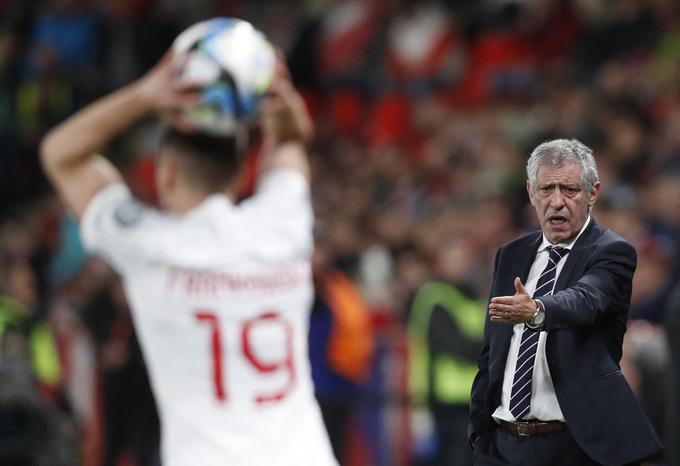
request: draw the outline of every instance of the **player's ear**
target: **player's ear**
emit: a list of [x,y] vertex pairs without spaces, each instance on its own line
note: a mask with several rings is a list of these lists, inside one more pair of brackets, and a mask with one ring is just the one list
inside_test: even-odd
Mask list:
[[156,171],[155,178],[158,195],[162,198],[168,195],[170,191],[172,191],[177,182],[177,178],[179,175],[178,163],[176,157],[173,156],[167,148],[160,151],[159,155],[156,161]]
[[172,189],[176,186],[181,175],[181,171],[179,167],[179,162],[177,157],[169,156],[171,157],[166,157],[166,167],[165,165],[166,175],[165,173],[166,179],[167,187]]

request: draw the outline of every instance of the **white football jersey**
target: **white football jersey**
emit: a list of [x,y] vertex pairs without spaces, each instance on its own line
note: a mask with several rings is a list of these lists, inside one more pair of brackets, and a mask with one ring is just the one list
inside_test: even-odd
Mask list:
[[185,215],[172,215],[146,206],[134,200],[125,184],[114,184],[98,192],[89,204],[80,224],[86,249],[104,257],[121,273],[158,405],[162,429],[162,459],[164,466],[317,466],[336,465],[314,395],[307,353],[308,320],[313,292],[310,260],[313,248],[313,220],[308,183],[298,172],[281,170],[264,175],[254,196],[235,206],[225,195],[213,195]]

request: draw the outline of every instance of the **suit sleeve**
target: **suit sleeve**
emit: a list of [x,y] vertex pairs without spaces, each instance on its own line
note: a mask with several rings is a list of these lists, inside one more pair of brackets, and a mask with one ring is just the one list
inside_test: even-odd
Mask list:
[[[484,328],[484,338],[483,345],[477,360],[478,372],[472,384],[470,404],[470,422],[468,428],[468,441],[472,441],[475,436],[482,434],[493,426],[493,422],[486,399],[488,390],[489,376],[488,372],[489,362],[490,340],[489,329],[490,321],[487,311],[487,315]],[[494,265],[494,271],[489,296],[489,301],[494,294],[494,290],[496,286],[496,280],[501,251],[499,250],[496,255]]]
[[548,331],[587,326],[594,324],[599,316],[609,312],[627,312],[629,307],[632,285],[632,279],[636,268],[637,256],[633,246],[622,240],[618,240],[603,247],[601,251],[593,250],[591,262],[583,275],[574,285],[551,296],[540,297],[545,307],[545,330]]

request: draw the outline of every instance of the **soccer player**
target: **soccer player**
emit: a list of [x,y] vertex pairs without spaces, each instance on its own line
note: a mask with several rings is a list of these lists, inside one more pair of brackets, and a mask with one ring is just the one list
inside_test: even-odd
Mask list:
[[196,88],[174,83],[171,53],[138,81],[91,104],[52,130],[41,145],[41,159],[47,175],[80,226],[87,249],[104,257],[122,275],[159,408],[162,428],[162,461],[165,466],[257,465],[300,466],[336,465],[313,392],[307,353],[308,314],[313,293],[310,262],[313,245],[308,163],[304,143],[310,132],[309,118],[299,95],[282,72],[273,82],[270,99],[263,106],[262,120],[265,154],[255,194],[237,205],[235,201],[235,180],[241,153],[233,140],[183,132],[170,125],[160,145],[156,183],[162,211],[136,201],[112,164],[96,152],[135,122],[152,113],[177,122],[182,109],[198,103]]

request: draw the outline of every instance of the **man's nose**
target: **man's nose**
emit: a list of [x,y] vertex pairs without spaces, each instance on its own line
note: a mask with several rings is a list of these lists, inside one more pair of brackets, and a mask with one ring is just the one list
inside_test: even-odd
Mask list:
[[564,205],[564,200],[565,198],[559,187],[555,189],[551,195],[550,200],[550,206],[556,209],[561,209]]

